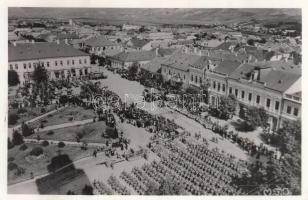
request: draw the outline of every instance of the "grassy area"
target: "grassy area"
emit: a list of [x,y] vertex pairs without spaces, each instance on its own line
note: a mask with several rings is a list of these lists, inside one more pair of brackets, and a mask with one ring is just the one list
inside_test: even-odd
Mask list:
[[[50,145],[45,147],[39,144],[26,144],[28,148],[24,151],[20,150],[20,146],[16,146],[13,148],[8,150],[8,158],[15,158],[12,162],[25,169],[24,175],[18,176],[15,175],[15,170],[8,170],[8,184],[13,184],[30,178],[30,174],[32,171],[34,176],[35,176],[44,174],[48,172],[47,167],[53,157],[58,155],[60,149],[60,151],[68,155],[72,161],[85,157],[89,155],[94,151],[90,147],[87,151],[83,150],[79,147],[70,146],[66,146],[61,149],[54,145]],[[31,150],[35,147],[42,147],[44,151],[44,157],[40,159],[29,161],[28,157]]]
[[46,117],[43,121],[44,121],[44,125],[47,126],[53,125],[66,123],[74,121],[79,121],[91,118],[93,118],[95,115],[94,111],[91,109],[86,109],[82,107],[78,106],[69,106],[54,114],[52,114]]
[[82,190],[85,185],[90,185],[90,182],[87,176],[82,169],[75,169],[67,168],[69,169],[64,169],[60,171],[37,180],[36,181],[36,185],[38,186],[38,190],[40,194],[53,194],[66,195],[69,190],[73,192],[74,192],[74,194],[78,195],[82,194]]
[[45,113],[44,111],[42,114],[42,108],[44,108],[46,112],[48,112],[52,110],[56,109],[56,105],[47,105],[49,106],[45,106],[30,108],[23,108],[21,109],[27,111],[23,113],[18,113],[18,110],[20,109],[9,109],[8,114],[8,115],[13,114],[17,114],[19,118],[16,124],[12,125],[9,124],[8,127],[13,127],[18,124],[21,124],[22,122],[30,120],[41,115]]
[[[102,142],[103,143],[107,140],[101,136],[103,131],[104,133],[107,127],[105,123],[106,122],[100,121],[96,122],[85,125],[80,126],[76,126],[59,129],[53,130],[53,134],[50,134],[50,131],[48,131],[40,132],[39,134],[42,140],[49,140],[70,141],[76,141],[76,137],[78,135],[83,137],[79,140],[81,141],[85,141],[89,143],[89,142],[98,143]],[[35,135],[29,136],[32,138],[37,138],[37,134],[33,134]]]

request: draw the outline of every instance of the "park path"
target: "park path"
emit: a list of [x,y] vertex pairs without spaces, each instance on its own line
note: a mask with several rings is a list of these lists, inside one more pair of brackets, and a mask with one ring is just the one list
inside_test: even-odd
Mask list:
[[[42,115],[36,117],[25,122],[26,123],[31,123],[39,120],[48,116],[49,115],[57,112],[60,111],[66,107],[60,107],[60,108],[53,110]],[[13,127],[9,128],[8,129],[8,138],[9,136],[12,140],[12,134],[14,130],[17,130],[21,128],[21,124],[19,124]]]
[[45,128],[39,128],[38,130],[39,132],[48,131],[52,130],[65,128],[75,126],[84,125],[90,123],[94,122],[93,121],[93,118],[89,119],[87,119],[78,121],[74,121],[61,124],[57,124],[44,127]]

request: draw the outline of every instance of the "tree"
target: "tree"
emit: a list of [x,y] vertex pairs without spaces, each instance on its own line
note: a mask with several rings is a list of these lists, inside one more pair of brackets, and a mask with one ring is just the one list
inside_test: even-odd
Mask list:
[[268,116],[264,108],[250,107],[249,106],[246,112],[245,120],[247,121],[248,125],[252,127],[254,129],[258,126],[265,127],[267,126]]
[[60,154],[62,155],[58,155],[52,158],[50,163],[47,167],[47,168],[49,172],[54,172],[59,169],[65,166],[69,166],[72,168],[70,169],[75,169],[74,165],[71,165],[73,161],[70,158],[67,154]]
[[231,116],[235,114],[236,109],[237,105],[237,100],[235,96],[231,94],[227,97],[221,97],[220,102],[218,108],[219,113],[219,117],[223,119],[227,119]]
[[48,79],[48,75],[47,71],[44,66],[43,66],[39,64],[35,69],[32,75],[32,78],[34,82],[38,85],[42,84],[43,83],[47,83]]
[[61,148],[63,148],[65,145],[65,143],[61,141],[61,142],[58,143],[58,147]]
[[18,131],[14,131],[13,133],[13,137],[12,142],[14,145],[19,145],[24,143],[24,141],[22,136],[21,133],[20,135]]
[[128,72],[128,76],[133,77],[131,78],[135,78],[138,72],[138,69],[139,67],[137,62],[135,62],[129,67]]
[[9,70],[8,73],[8,82],[9,86],[15,86],[20,83],[19,78],[19,77],[16,71],[12,70]]
[[13,125],[16,124],[19,118],[18,115],[14,114],[9,114],[8,117],[8,123],[9,125]]
[[39,155],[43,154],[44,151],[43,150],[41,147],[35,147],[30,151],[30,155],[35,156],[39,156]]
[[33,134],[34,134],[34,130],[28,126],[28,125],[23,122],[22,125],[21,129],[22,127],[22,135],[25,137],[29,136]]
[[86,184],[82,190],[82,195],[93,195],[93,187],[89,185]]
[[253,39],[249,39],[247,42],[248,45],[253,46],[254,46],[255,42]]

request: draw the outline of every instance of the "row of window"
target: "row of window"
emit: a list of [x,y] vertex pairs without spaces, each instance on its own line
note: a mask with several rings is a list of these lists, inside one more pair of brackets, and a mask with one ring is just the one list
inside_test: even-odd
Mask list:
[[213,89],[217,89],[217,90],[219,93],[221,89],[223,93],[224,91],[225,93],[225,88],[226,90],[225,86],[226,87],[224,83],[220,84],[222,83],[218,82],[216,83],[214,80],[212,85]]
[[[19,66],[16,62],[13,69],[13,64],[10,64],[10,70],[14,70],[12,69],[18,70]],[[46,62],[40,62],[41,65],[45,67],[49,67],[50,66],[50,62],[48,61]],[[61,66],[63,66],[63,62],[61,59],[58,63],[58,61],[54,61],[54,65],[57,66],[58,66],[58,64]],[[75,61],[73,60],[67,60],[67,65],[70,65],[70,63],[73,65],[75,65]],[[33,68],[35,69],[36,67],[39,63],[33,63]],[[27,64],[25,63],[23,63],[23,68],[26,69],[27,69]],[[31,69],[32,67],[32,63],[28,63],[28,68]],[[82,59],[79,59],[79,64],[82,64]],[[87,64],[87,59],[84,59],[84,64]]]
[[[299,109],[295,107],[294,107],[293,111],[293,115],[296,116],[298,116],[299,112]],[[286,109],[287,114],[290,114],[291,116],[292,112],[292,107],[291,106],[287,106],[287,111]]]
[[202,84],[202,77],[199,77],[199,80],[198,77],[197,75],[193,76],[195,75],[191,75],[191,82],[196,82],[194,83],[198,84],[198,79],[199,81],[199,84]]
[[[256,95],[255,101],[258,105],[259,104],[261,103],[261,99],[260,95]],[[267,98],[266,101],[266,107],[269,108],[271,107],[271,99]],[[280,103],[279,101],[275,101],[275,110],[278,111],[279,109]],[[241,99],[245,100],[245,91],[241,91],[241,96],[240,94]],[[234,94],[237,98],[239,97],[239,93],[238,89],[236,89],[234,90]],[[252,93],[248,93],[248,101],[251,102],[252,100]],[[233,94],[233,89],[231,86],[229,89],[229,94]]]

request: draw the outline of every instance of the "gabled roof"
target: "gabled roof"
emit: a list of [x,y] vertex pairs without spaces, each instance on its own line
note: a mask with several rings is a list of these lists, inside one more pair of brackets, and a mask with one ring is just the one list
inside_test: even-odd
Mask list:
[[131,52],[122,52],[115,55],[110,58],[124,62],[132,62],[145,61],[149,61],[155,58],[156,56],[156,52],[154,51],[135,51]]
[[220,74],[224,75],[228,75],[228,76],[232,74],[241,64],[241,63],[236,61],[224,60],[226,61],[222,61],[216,68],[215,67],[213,71]]
[[206,58],[205,56],[201,56],[186,54],[185,54],[181,52],[177,51],[173,54],[162,63],[164,65],[184,71],[188,71],[189,69],[189,67],[194,67],[198,68],[206,65],[202,65],[202,63],[206,62]]
[[244,64],[237,68],[230,76],[231,79],[238,80],[242,78],[248,80],[250,75],[252,74],[255,69],[259,69],[260,70],[259,79],[257,82],[261,83],[262,87],[274,90],[281,92],[284,92],[294,84],[301,76],[302,75],[298,72],[287,69],[286,70],[286,65],[289,65],[288,63],[284,64],[285,66],[281,66],[283,65],[283,63],[275,61],[271,61],[273,62],[263,62],[247,64]]
[[153,59],[153,60],[146,64],[140,67],[143,69],[153,73],[157,73],[160,68],[161,68],[161,64],[165,61],[166,58],[161,57],[157,57]]
[[89,55],[86,53],[76,49],[69,45],[53,43],[49,43],[46,42],[42,43],[33,43],[17,44],[16,46],[12,45],[8,45],[8,58],[9,62],[14,61],[33,60],[38,59],[51,58],[66,57],[85,56]]
[[149,43],[149,40],[143,39],[132,38],[129,42],[131,42],[133,47],[141,48],[148,43]]
[[96,47],[113,46],[117,46],[119,45],[115,43],[106,39],[104,36],[97,36],[99,37],[94,37],[87,40],[85,40],[84,44],[87,46]]

